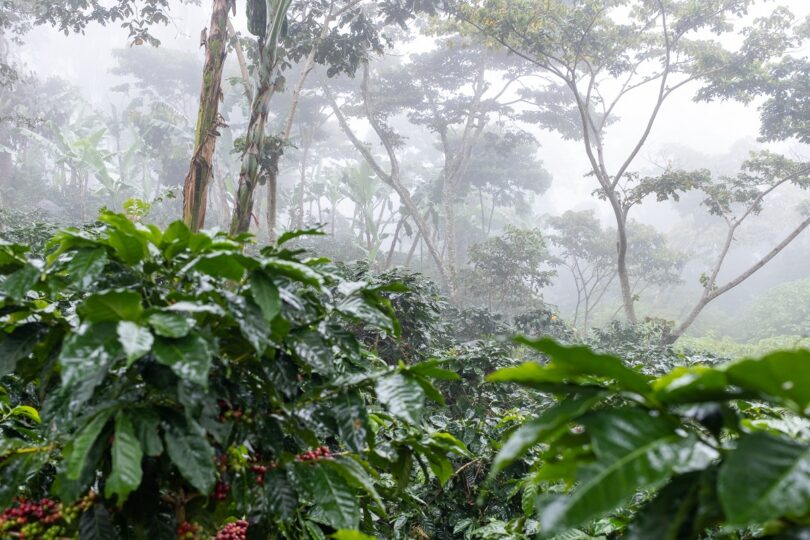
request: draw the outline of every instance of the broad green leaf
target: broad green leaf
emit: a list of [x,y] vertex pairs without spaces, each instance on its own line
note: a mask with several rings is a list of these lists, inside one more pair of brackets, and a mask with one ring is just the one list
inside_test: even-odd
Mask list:
[[269,259],[264,262],[264,268],[272,275],[277,274],[288,278],[314,287],[319,289],[323,284],[323,278],[319,273],[308,266],[301,263],[279,259]]
[[147,317],[147,321],[157,335],[169,338],[181,338],[186,336],[192,328],[191,324],[186,316],[180,313],[165,311],[151,312]]
[[94,282],[97,277],[104,269],[108,261],[106,249],[100,247],[95,248],[83,248],[76,251],[70,260],[67,265],[68,276],[72,285],[82,289],[88,288]]
[[350,317],[367,324],[391,333],[397,336],[399,329],[392,314],[383,310],[380,306],[365,295],[358,293],[350,296],[344,299],[337,305],[336,309],[340,312]]
[[772,353],[759,359],[746,359],[730,363],[723,368],[731,383],[745,389],[778,398],[786,405],[792,407],[802,414],[810,414],[808,407],[810,403],[810,350],[797,350],[795,351],[780,351]]
[[128,360],[129,365],[149,352],[154,342],[154,338],[149,330],[131,321],[120,321],[117,326],[117,332],[120,343]]
[[94,322],[117,321],[123,320],[136,321],[141,317],[143,310],[141,295],[136,292],[127,290],[118,290],[95,294],[89,297],[78,307],[77,311],[84,321]]
[[289,336],[288,340],[296,356],[304,363],[310,367],[316,372],[322,374],[330,374],[334,372],[334,356],[332,351],[318,331],[314,330],[305,330]]
[[464,456],[471,457],[471,454],[467,447],[463,442],[447,432],[433,432],[427,439],[429,442],[429,446],[435,449],[438,449],[444,452],[457,454],[459,456]]
[[235,281],[240,281],[244,275],[245,269],[240,260],[234,253],[223,252],[200,257],[192,266],[196,270],[214,277],[229,279]]
[[30,406],[22,405],[18,405],[11,409],[8,413],[9,416],[14,417],[19,417],[26,418],[32,421],[37,424],[41,424],[41,419],[38,411],[34,408]]
[[175,374],[182,379],[190,381],[206,388],[208,380],[208,374],[211,367],[212,357],[207,343],[199,334],[193,333],[183,338],[173,339],[160,337],[156,339],[153,348],[153,352],[158,362],[170,367]]
[[453,466],[449,459],[442,455],[431,452],[427,452],[426,456],[428,460],[429,467],[438,480],[442,488],[453,475]]
[[159,456],[163,451],[163,444],[160,437],[159,428],[161,421],[160,416],[152,409],[134,409],[128,413],[136,435],[144,452],[148,456]]
[[652,384],[656,399],[664,403],[689,403],[719,400],[734,397],[728,387],[729,383],[726,375],[722,372],[709,367],[700,366],[692,367],[677,367],[665,375],[655,380]]
[[440,380],[457,380],[461,377],[457,373],[440,367],[443,362],[435,359],[431,359],[408,367],[408,371],[427,377]]
[[67,478],[71,480],[78,480],[86,464],[86,459],[91,449],[102,430],[112,415],[112,411],[106,409],[94,417],[82,430],[78,432],[72,442],[72,450],[67,460],[66,471]]
[[59,358],[59,362],[62,368],[62,386],[60,390],[63,394],[70,397],[70,408],[77,409],[91,397],[95,389],[104,379],[114,360],[123,353],[117,334],[115,325],[110,323],[101,323],[87,326],[80,334],[70,334],[64,341]]
[[714,450],[701,443],[694,436],[682,436],[675,431],[678,424],[670,418],[652,415],[646,410],[633,408],[607,410],[583,417],[580,421],[589,437],[597,460],[593,463],[580,466],[578,473],[579,483],[570,495],[544,496],[538,499],[539,518],[544,531],[553,532],[588,524],[595,518],[624,504],[639,490],[656,488],[666,482],[673,474],[689,472],[707,467],[717,455]]
[[413,424],[418,424],[424,405],[425,393],[417,381],[406,373],[397,372],[378,379],[376,383],[376,393],[380,402],[387,407],[391,414]]
[[164,255],[167,259],[171,259],[187,247],[191,233],[189,228],[181,221],[175,221],[167,227],[162,237],[160,245]]
[[211,492],[216,481],[216,472],[214,464],[215,453],[213,447],[209,444],[201,430],[194,430],[184,429],[176,424],[171,424],[164,434],[164,440],[167,453],[183,477],[195,488],[202,493],[207,495]]
[[128,265],[133,266],[139,263],[148,256],[147,237],[142,233],[138,232],[131,234],[120,231],[112,231],[109,235],[107,240],[108,244],[112,247],[118,257]]
[[349,457],[339,457],[332,460],[324,460],[322,463],[326,466],[333,466],[342,477],[351,485],[358,489],[365,491],[372,499],[377,506],[384,512],[384,504],[374,485],[373,479],[366,471],[361,464]]
[[512,382],[544,392],[559,393],[577,392],[582,391],[581,385],[565,383],[570,379],[568,375],[552,367],[545,366],[533,361],[529,361],[516,366],[501,368],[490,374],[485,379],[490,382]]
[[324,236],[326,233],[319,229],[298,229],[300,230],[287,231],[281,234],[278,238],[276,242],[279,246],[289,241],[302,236]]
[[82,513],[79,520],[79,540],[107,540],[118,537],[112,518],[102,503],[93,505]]
[[270,322],[279,314],[281,307],[281,302],[278,288],[269,276],[264,272],[260,270],[251,273],[250,281],[251,285],[251,293],[255,302],[260,308],[266,322]]
[[544,441],[555,433],[562,427],[584,414],[596,403],[602,399],[602,394],[586,393],[572,396],[555,404],[544,411],[537,417],[525,423],[512,433],[495,457],[490,473],[491,479],[528,451],[532,447]]
[[29,356],[38,343],[42,336],[42,330],[37,324],[28,324],[17,327],[12,333],[8,334],[0,333],[2,337],[2,341],[0,341],[0,378],[15,371],[18,361]]
[[31,290],[40,278],[40,270],[31,264],[27,262],[24,266],[6,277],[2,284],[2,289],[6,296],[17,302],[23,299],[29,290]]
[[367,443],[369,421],[366,408],[362,397],[356,393],[343,393],[331,402],[329,412],[334,419],[337,427],[339,437],[350,450],[357,452],[365,451]]
[[298,496],[289,478],[286,470],[277,468],[266,471],[264,482],[264,487],[268,510],[271,514],[287,521],[293,517],[298,506]]
[[112,460],[112,468],[105,485],[105,497],[110,498],[117,495],[117,503],[119,507],[125,502],[129,494],[140,486],[142,475],[141,461],[143,457],[143,450],[130,420],[122,410],[115,417],[115,434],[111,450]]
[[517,341],[539,352],[546,354],[551,358],[553,367],[565,375],[572,376],[595,376],[613,380],[622,389],[645,395],[650,391],[649,382],[650,378],[624,365],[621,359],[614,356],[596,353],[589,348],[582,345],[564,346],[549,338],[545,337],[537,340],[518,337]]
[[[42,469],[52,457],[52,453],[44,448],[42,451],[19,454],[9,457],[3,456],[0,466],[0,476],[2,480],[0,484],[0,508],[6,508],[10,507],[14,499],[21,495],[20,487],[26,485],[30,479]],[[19,447],[30,446],[22,441],[19,441]],[[11,448],[1,446],[5,452]],[[9,444],[8,437],[5,444]]]
[[271,343],[269,336],[270,332],[270,328],[265,320],[260,308],[250,297],[234,297],[229,302],[229,311],[239,326],[242,335],[259,354],[263,353]]
[[805,516],[810,510],[810,445],[763,433],[754,433],[742,436],[736,449],[730,452],[721,467],[718,479],[718,496],[729,524],[741,526],[754,523],[761,523],[784,516],[797,517]]
[[419,384],[427,397],[442,406],[445,406],[445,401],[443,396],[435,386],[426,378],[420,375],[410,372],[410,376]]
[[313,520],[317,514],[326,524],[335,529],[355,529],[359,526],[360,510],[356,495],[341,474],[331,465],[319,463],[312,465],[304,464],[296,468],[303,481],[309,496],[315,505]]

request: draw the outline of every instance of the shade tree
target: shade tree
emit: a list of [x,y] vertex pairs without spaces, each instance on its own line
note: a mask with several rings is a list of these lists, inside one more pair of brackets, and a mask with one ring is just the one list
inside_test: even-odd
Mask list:
[[[669,199],[696,187],[688,176],[670,177],[661,185],[651,182],[640,185],[641,176],[633,171],[637,157],[646,144],[663,108],[673,94],[690,84],[721,77],[780,56],[790,44],[785,26],[780,23],[786,11],[777,9],[772,16],[756,20],[751,28],[740,31],[744,44],[736,50],[725,49],[718,38],[735,35],[735,23],[741,23],[752,1],[734,0],[646,2],[632,0],[567,2],[562,0],[547,2],[492,0],[450,1],[451,10],[460,18],[501,43],[533,69],[543,83],[522,93],[527,105],[534,107],[535,120],[568,138],[580,141],[589,165],[589,174],[597,183],[597,195],[608,203],[614,215],[617,235],[617,269],[625,315],[631,322],[636,320],[629,268],[627,223],[631,209],[647,198]],[[643,107],[635,97],[645,87],[652,96],[643,120],[627,151],[608,145],[607,135],[618,118],[620,107],[631,102],[637,109]]]

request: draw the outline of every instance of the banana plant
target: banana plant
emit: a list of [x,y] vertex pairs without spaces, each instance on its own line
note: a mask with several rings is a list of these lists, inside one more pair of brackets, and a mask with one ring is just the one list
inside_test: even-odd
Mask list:
[[247,4],[251,31],[259,32],[260,57],[257,87],[252,104],[239,178],[239,184],[230,228],[231,234],[240,234],[248,231],[252,212],[254,193],[259,181],[259,158],[269,111],[270,100],[277,87],[283,85],[283,79],[274,79],[279,63],[279,40],[286,31],[287,24],[286,15],[293,0],[249,0]]

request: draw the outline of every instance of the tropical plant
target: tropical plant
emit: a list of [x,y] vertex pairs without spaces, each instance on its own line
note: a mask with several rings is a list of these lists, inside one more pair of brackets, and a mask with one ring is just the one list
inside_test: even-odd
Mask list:
[[533,464],[524,484],[531,516],[536,512],[543,535],[598,533],[606,527],[601,518],[609,518],[610,529],[626,538],[702,538],[715,534],[735,538],[752,535],[793,539],[805,534],[810,508],[810,455],[807,443],[807,418],[810,402],[810,351],[778,352],[756,359],[743,359],[715,366],[680,366],[656,378],[626,366],[618,357],[595,353],[584,346],[563,346],[546,337],[535,341],[523,338],[518,341],[545,359],[499,370],[487,377],[491,382],[514,383],[560,397],[556,403],[515,430],[502,445],[489,474],[493,478],[531,450]]
[[429,380],[455,378],[435,361],[388,367],[346,331],[357,323],[397,336],[400,330],[384,291],[402,289],[395,285],[370,286],[366,281],[346,281],[321,259],[306,260],[282,245],[297,234],[287,234],[255,255],[245,254],[248,239],[192,232],[180,221],[163,230],[107,212],[91,228],[62,230],[52,239],[46,259],[27,257],[23,245],[0,245],[3,308],[0,375],[11,399],[2,398],[0,453],[0,507],[7,510],[0,519],[3,535],[75,535],[85,538],[142,537],[191,538],[223,528],[257,538],[321,538],[334,532],[338,538],[363,538],[357,530],[387,538],[393,519],[385,509],[411,481],[416,464],[422,481],[447,481],[452,457],[468,455],[464,445],[448,433],[419,426],[426,398],[442,399]]

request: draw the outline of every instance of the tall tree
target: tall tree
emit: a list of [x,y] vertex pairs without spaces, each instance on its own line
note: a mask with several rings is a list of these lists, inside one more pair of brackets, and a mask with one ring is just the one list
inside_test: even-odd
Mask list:
[[208,191],[213,174],[213,161],[219,129],[225,125],[219,112],[219,105],[222,99],[222,76],[228,49],[228,13],[232,0],[213,0],[211,20],[207,29],[203,31],[201,46],[205,46],[206,56],[203,71],[202,84],[194,144],[194,149],[189,169],[184,181],[183,196],[183,220],[192,231],[196,231],[204,226]]
[[[720,276],[740,228],[762,211],[763,206],[776,190],[790,186],[804,190],[810,190],[810,163],[794,161],[779,155],[765,151],[752,154],[751,158],[743,164],[741,172],[735,177],[720,179],[705,186],[706,198],[704,202],[711,214],[721,217],[726,226],[726,232],[715,261],[707,272],[700,275],[702,293],[685,318],[670,333],[666,338],[668,342],[673,342],[683,335],[709,303],[741,284],[767,264],[795,240],[810,224],[810,197],[801,202],[794,211],[798,216],[786,235],[762,256],[755,259],[753,263],[731,279],[722,282]],[[784,209],[784,218],[786,222],[790,219],[792,211]],[[695,174],[708,174],[704,171]]]
[[[280,139],[281,144],[277,145],[278,152],[274,159],[278,160],[291,135],[300,98],[314,65],[319,64],[328,66],[327,75],[332,77],[343,73],[353,75],[358,67],[373,53],[381,54],[384,50],[386,41],[381,32],[386,25],[394,23],[404,26],[417,12],[433,12],[434,8],[432,1],[410,2],[370,2],[363,0],[318,0],[310,2],[292,2],[284,0],[285,13],[289,7],[289,23],[285,25],[285,32],[277,38],[283,40],[283,47],[274,49],[274,66],[269,72],[263,67],[259,68],[260,89],[263,77],[268,80],[264,85],[269,91],[255,94],[251,123],[254,133],[248,128],[248,143],[245,150],[231,229],[233,233],[245,232],[249,228],[254,192],[258,183],[259,173],[258,160],[254,157],[261,154],[260,149],[268,112],[269,101],[272,94],[271,71],[288,66],[290,62],[300,63],[302,68],[293,90],[289,108],[286,113],[282,131],[273,138]],[[276,208],[277,167],[272,167],[266,176],[268,185],[268,208]],[[262,53],[261,64],[266,67],[269,55]],[[270,229],[274,230],[275,217],[274,212],[270,217]],[[277,78],[279,89],[283,88],[283,78]],[[259,49],[265,52],[266,46]]]
[[[534,118],[569,138],[581,140],[593,176],[598,184],[598,195],[611,206],[617,226],[617,268],[625,315],[633,322],[636,316],[629,272],[627,226],[630,210],[645,197],[654,194],[659,200],[675,197],[679,192],[694,188],[690,177],[670,178],[684,180],[685,184],[648,185],[635,190],[640,177],[632,172],[634,162],[648,140],[664,105],[675,92],[694,81],[702,81],[752,65],[782,53],[788,43],[779,37],[784,33],[778,24],[760,20],[754,28],[768,27],[769,39],[750,39],[752,35],[763,37],[759,30],[744,30],[747,45],[735,51],[724,49],[712,34],[724,36],[732,34],[734,20],[740,20],[754,0],[710,0],[699,2],[688,0],[649,1],[631,0],[534,1],[530,0],[449,0],[454,13],[498,41],[537,70],[542,79],[553,82],[522,92],[526,102],[535,106]],[[617,110],[630,100],[636,109],[644,106],[636,100],[636,91],[647,86],[655,89],[639,133],[625,154],[606,145],[607,128],[617,120]]]

